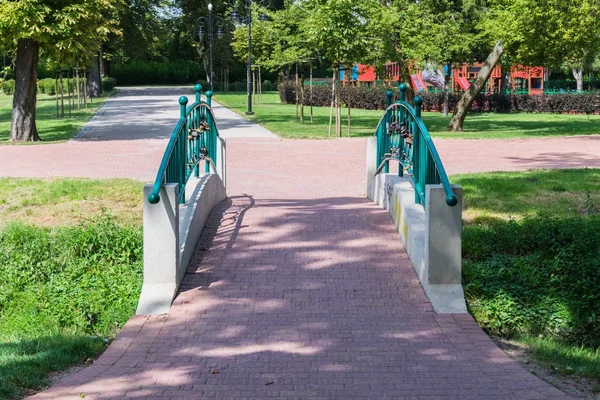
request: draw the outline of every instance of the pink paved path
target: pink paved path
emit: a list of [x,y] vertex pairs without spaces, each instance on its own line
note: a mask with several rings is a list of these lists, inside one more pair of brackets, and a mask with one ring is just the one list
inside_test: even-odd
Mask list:
[[[129,398],[194,399],[202,398],[243,399],[283,398],[288,399],[334,398],[339,399],[555,399],[568,397],[523,369],[492,343],[469,315],[437,315],[432,309],[407,258],[389,215],[364,198],[364,140],[308,141],[240,138],[228,140],[228,199],[213,211],[180,292],[168,315],[133,317],[110,347],[92,366],[68,378],[34,398],[87,399]],[[484,161],[500,166],[515,156],[522,157],[525,149],[508,146],[510,153],[492,152]],[[465,162],[482,156],[483,146],[467,159],[445,158],[453,171],[462,168]],[[108,169],[86,168],[91,176],[105,177]],[[45,147],[20,147],[18,151],[43,152]],[[90,155],[86,142],[68,143],[62,146],[80,146]],[[141,151],[138,141],[129,147],[131,152]],[[58,163],[52,173],[68,172]],[[119,166],[118,159],[109,154],[107,159]],[[15,148],[0,147],[6,155]],[[481,141],[469,143],[474,147],[483,145]],[[442,142],[450,148],[458,143]],[[79,157],[77,150],[68,159]]]

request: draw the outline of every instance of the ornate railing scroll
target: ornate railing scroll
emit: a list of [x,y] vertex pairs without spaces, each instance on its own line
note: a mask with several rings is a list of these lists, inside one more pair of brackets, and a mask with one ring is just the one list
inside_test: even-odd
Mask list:
[[398,173],[402,177],[405,171],[412,176],[415,192],[415,203],[424,204],[426,194],[425,187],[429,184],[442,184],[446,194],[446,203],[450,206],[455,206],[458,202],[458,198],[454,195],[448,178],[438,153],[427,129],[421,118],[421,107],[423,100],[420,96],[414,98],[415,107],[411,106],[406,100],[407,85],[402,83],[399,87],[400,91],[400,100],[392,104],[392,92],[387,92],[387,108],[377,127],[375,135],[377,139],[377,175],[381,172],[389,173],[389,162],[394,160],[399,163]]
[[162,185],[170,183],[179,183],[179,203],[185,203],[185,186],[192,174],[198,178],[201,161],[205,161],[205,172],[209,174],[211,166],[216,173],[216,163],[221,162],[216,158],[217,149],[218,131],[211,105],[212,91],[206,91],[206,101],[202,101],[202,87],[199,83],[194,86],[195,96],[195,102],[187,108],[188,98],[184,96],[179,98],[180,110],[180,118],[175,128],[165,151],[152,191],[148,197],[148,201],[152,204],[160,202],[160,189]]

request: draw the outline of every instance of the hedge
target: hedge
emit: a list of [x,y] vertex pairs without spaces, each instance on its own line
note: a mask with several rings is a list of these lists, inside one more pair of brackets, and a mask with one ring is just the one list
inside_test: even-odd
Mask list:
[[[600,92],[583,94],[571,93],[544,95],[524,95],[480,94],[471,107],[471,111],[482,112],[497,112],[502,113],[515,112],[600,114]],[[386,102],[386,93],[390,88],[381,87],[351,86],[341,86],[341,98],[344,105],[349,104],[353,108],[372,110],[384,110]],[[331,105],[331,84],[313,86],[312,105],[327,107]],[[443,93],[426,92],[421,94],[424,100],[422,108],[426,111],[439,111],[443,109],[444,97]],[[281,81],[278,87],[280,99],[284,104],[295,104],[295,80]],[[449,93],[449,107],[452,112],[460,98],[461,93]],[[309,88],[305,87],[305,105],[311,105]],[[398,88],[393,88],[393,100],[397,100],[399,96]]]
[[117,80],[114,78],[107,77],[102,79],[102,90],[105,92],[109,92],[115,88],[117,83]]

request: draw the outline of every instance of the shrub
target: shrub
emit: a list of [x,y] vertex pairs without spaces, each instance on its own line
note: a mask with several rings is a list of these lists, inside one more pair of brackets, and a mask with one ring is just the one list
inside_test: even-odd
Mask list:
[[[142,281],[142,234],[140,226],[119,226],[107,213],[97,218],[72,227],[64,227],[53,230],[21,224],[8,225],[0,234],[0,281],[2,289],[0,293],[0,333],[13,325],[18,318],[28,318],[39,321],[43,325],[82,333],[110,336],[127,321],[135,309]],[[36,301],[30,301],[33,295]]]
[[[580,94],[573,93],[538,95],[524,95],[480,94],[471,107],[471,111],[482,112],[497,112],[501,113],[516,112],[538,112],[600,114],[600,92]],[[374,87],[360,86],[343,86],[340,91],[343,104],[350,102],[350,107],[373,110],[384,110],[386,102],[385,94],[389,89],[394,93],[393,100],[399,99],[399,92],[397,88]],[[331,79],[323,84],[313,86],[312,105],[326,107],[331,105]],[[440,92],[427,92],[420,94],[423,98],[423,111],[443,111],[444,95]],[[295,104],[295,81],[291,80],[281,81],[278,87],[280,98],[283,104]],[[449,93],[449,107],[452,112],[460,99],[461,93]],[[305,90],[305,105],[311,105],[308,86]]]
[[463,235],[463,277],[470,310],[478,321],[488,332],[509,337],[525,334],[534,336],[541,335],[560,340],[572,345],[582,345],[594,348],[600,347],[600,258],[600,237],[596,234],[600,228],[600,216],[589,216],[563,220],[545,217],[528,218],[522,221],[496,222],[483,226],[466,226]]
[[48,95],[52,96],[56,94],[56,83],[55,79],[51,78],[44,78],[46,79],[38,80],[37,84],[38,86],[38,90],[40,93],[44,93]]
[[102,90],[106,92],[109,92],[115,88],[117,82],[115,78],[114,78],[107,77],[102,79]]
[[3,82],[1,87],[4,94],[9,95],[13,95],[15,91],[15,80],[11,79]]

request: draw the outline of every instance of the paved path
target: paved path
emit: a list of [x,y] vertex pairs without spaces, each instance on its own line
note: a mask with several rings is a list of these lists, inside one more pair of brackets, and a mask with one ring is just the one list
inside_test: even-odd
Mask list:
[[210,217],[179,294],[168,315],[133,317],[105,353],[91,366],[35,397],[67,399],[149,398],[191,399],[206,398],[237,399],[326,399],[556,399],[568,397],[526,371],[493,344],[469,315],[437,315],[432,309],[408,260],[388,213],[364,199],[364,140],[298,141],[267,138],[231,138],[228,142],[228,191],[231,198],[217,207]]
[[[179,115],[177,99],[186,94],[192,101],[194,94],[188,87],[153,88],[125,88],[109,100],[100,115],[96,116],[85,129],[82,138],[58,144],[28,146],[0,146],[0,177],[55,177],[126,178],[149,182],[153,180],[164,151],[165,146]],[[264,149],[287,154],[282,166],[302,182],[304,168],[320,168],[324,171],[342,170],[341,177],[355,187],[361,188],[357,193],[364,191],[364,173],[365,141],[360,139],[318,140],[279,140],[267,130],[241,118],[236,114],[216,104],[215,111],[219,123],[221,135],[230,141],[228,150],[236,155],[229,158],[228,168],[237,168],[245,173],[259,174],[263,171],[250,166],[270,163],[268,158],[258,160]],[[506,170],[524,170],[532,168],[565,168],[600,167],[600,136],[501,140],[453,140],[435,139],[436,144],[449,174]],[[321,157],[316,165],[308,165],[299,154],[314,152]],[[254,151],[251,165],[245,165],[249,151]],[[274,139],[270,145],[257,144],[267,139]],[[351,170],[348,164],[349,160],[353,161]],[[327,179],[323,173],[318,179]]]

